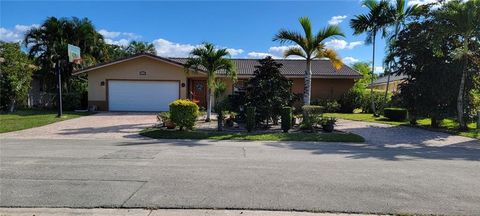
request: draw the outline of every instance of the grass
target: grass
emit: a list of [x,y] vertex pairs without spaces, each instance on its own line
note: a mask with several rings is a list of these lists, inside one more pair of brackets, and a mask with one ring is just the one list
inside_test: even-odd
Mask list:
[[150,128],[142,131],[140,134],[147,137],[159,139],[200,139],[223,140],[237,140],[260,141],[311,141],[334,142],[364,142],[364,138],[358,135],[350,133],[235,133],[227,132],[205,131],[176,131],[154,128]]
[[[464,132],[459,132],[455,129],[458,128],[458,124],[455,120],[451,119],[445,119],[441,121],[438,128],[430,128],[431,121],[428,117],[417,121],[419,127],[431,130],[439,131],[452,134],[469,137],[473,138],[480,139],[480,130],[476,128],[476,123],[472,123],[468,124],[469,130]],[[381,123],[393,125],[400,125],[411,126],[408,121],[403,121],[399,122],[391,121],[383,117],[375,117],[371,114],[357,113],[352,114],[336,113],[325,113],[324,116],[357,121],[361,121]]]
[[75,118],[91,114],[89,113],[64,112],[62,118],[57,118],[57,113],[54,111],[32,110],[18,110],[17,112],[11,113],[0,114],[0,133],[2,133],[20,130],[41,126],[61,121]]

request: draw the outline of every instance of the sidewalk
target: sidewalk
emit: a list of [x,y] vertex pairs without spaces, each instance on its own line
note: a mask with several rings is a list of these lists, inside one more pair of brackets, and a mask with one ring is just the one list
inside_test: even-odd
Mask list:
[[346,214],[324,213],[294,212],[280,211],[263,211],[241,210],[207,210],[197,209],[193,210],[185,209],[161,209],[157,210],[135,209],[82,209],[60,208],[0,208],[0,216],[66,216],[70,215],[81,216],[181,216],[185,215],[192,216],[264,216],[356,216],[367,215],[365,214]]

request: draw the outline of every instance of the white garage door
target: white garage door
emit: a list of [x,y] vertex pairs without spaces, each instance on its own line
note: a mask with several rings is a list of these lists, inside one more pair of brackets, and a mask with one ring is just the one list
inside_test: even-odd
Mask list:
[[175,81],[116,81],[112,80],[108,82],[108,95],[109,111],[169,111],[169,103],[179,98],[179,82]]

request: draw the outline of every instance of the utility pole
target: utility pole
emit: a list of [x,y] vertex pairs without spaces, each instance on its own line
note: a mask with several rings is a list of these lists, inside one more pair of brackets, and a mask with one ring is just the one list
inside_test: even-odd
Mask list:
[[57,60],[57,62],[55,66],[55,68],[57,75],[57,85],[58,93],[57,100],[58,113],[57,117],[62,117],[63,112],[62,107],[62,92],[61,77],[60,60]]

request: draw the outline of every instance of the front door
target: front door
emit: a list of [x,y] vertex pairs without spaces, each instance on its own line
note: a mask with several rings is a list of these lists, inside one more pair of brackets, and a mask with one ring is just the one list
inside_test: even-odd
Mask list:
[[191,84],[191,88],[192,100],[196,102],[199,106],[205,108],[207,107],[206,102],[207,88],[207,84],[206,80],[192,80]]

